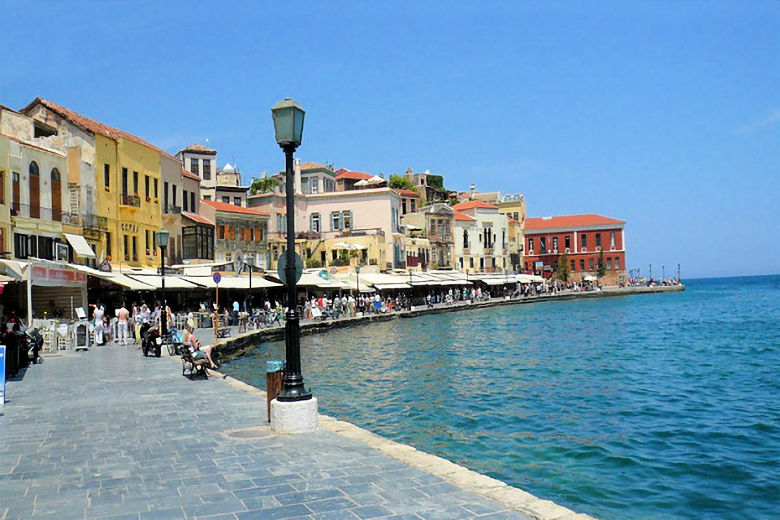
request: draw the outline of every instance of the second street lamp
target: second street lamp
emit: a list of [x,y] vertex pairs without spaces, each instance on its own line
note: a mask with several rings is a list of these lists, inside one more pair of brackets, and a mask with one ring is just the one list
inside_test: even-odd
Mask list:
[[160,336],[164,338],[167,333],[167,318],[166,309],[167,305],[165,291],[165,254],[169,239],[169,232],[162,228],[157,235],[158,243],[161,250],[161,282],[162,292],[160,318]]
[[286,267],[285,274],[288,293],[288,308],[285,327],[286,365],[282,390],[276,399],[281,402],[300,401],[311,399],[313,394],[305,388],[301,369],[300,346],[300,314],[297,307],[297,288],[295,250],[295,192],[293,162],[293,154],[301,142],[305,112],[298,103],[288,98],[273,105],[271,110],[274,123],[276,141],[284,151],[286,162],[285,174],[287,231],[286,242]]

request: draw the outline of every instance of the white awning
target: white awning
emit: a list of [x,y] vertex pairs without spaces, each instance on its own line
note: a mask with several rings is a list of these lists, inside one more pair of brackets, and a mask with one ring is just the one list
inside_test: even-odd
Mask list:
[[[249,279],[248,275],[235,276],[227,275],[223,275],[219,284],[219,288],[224,289],[236,289],[249,290]],[[282,284],[269,280],[258,274],[254,274],[252,278],[252,290],[266,288],[283,286]],[[195,283],[206,288],[212,289],[217,286],[213,280],[213,275],[208,276],[184,276],[180,278]]]
[[[165,286],[169,289],[200,289],[204,287],[194,282],[189,281],[183,277],[172,275],[166,275],[165,280]],[[127,277],[151,286],[152,287],[158,289],[162,288],[162,277],[157,275],[144,275],[130,274]]]
[[378,290],[406,289],[410,289],[412,287],[405,283],[391,283],[385,284],[373,283],[374,287]]
[[63,233],[65,237],[74,250],[77,255],[84,258],[96,258],[96,256],[89,244],[83,236],[67,233]]

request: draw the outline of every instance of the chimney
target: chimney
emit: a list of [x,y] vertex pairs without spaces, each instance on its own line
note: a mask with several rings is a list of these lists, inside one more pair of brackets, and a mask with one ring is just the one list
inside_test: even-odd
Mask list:
[[302,183],[301,176],[301,163],[299,158],[294,159],[294,184],[295,194],[298,195],[302,194],[301,187]]

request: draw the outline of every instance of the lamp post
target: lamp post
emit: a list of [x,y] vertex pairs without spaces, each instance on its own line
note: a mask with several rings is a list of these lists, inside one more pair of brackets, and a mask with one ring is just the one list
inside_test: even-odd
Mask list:
[[652,264],[649,264],[649,279],[652,280]]
[[662,265],[662,282],[665,278],[665,265]]
[[252,308],[252,272],[254,264],[255,259],[253,254],[246,258],[246,263],[249,268],[249,302],[248,311],[251,316]]
[[293,163],[293,154],[301,142],[305,112],[298,103],[287,97],[273,106],[271,110],[274,124],[276,141],[283,150],[286,158],[286,207],[287,225],[286,281],[288,292],[288,309],[286,317],[286,366],[282,391],[276,399],[281,402],[302,401],[312,399],[312,393],[305,389],[301,371],[300,348],[300,317],[297,306],[297,289],[295,251],[295,210],[294,201],[295,193]]
[[161,337],[165,337],[167,333],[167,317],[166,310],[167,304],[165,296],[165,254],[169,239],[169,232],[162,228],[157,234],[158,243],[161,250],[161,275],[162,301],[160,317],[160,331]]
[[359,282],[359,275],[361,267],[359,263],[355,266],[356,278],[356,282],[357,294],[358,298],[360,297]]
[[677,281],[679,284],[680,280],[680,265],[678,262],[677,269]]

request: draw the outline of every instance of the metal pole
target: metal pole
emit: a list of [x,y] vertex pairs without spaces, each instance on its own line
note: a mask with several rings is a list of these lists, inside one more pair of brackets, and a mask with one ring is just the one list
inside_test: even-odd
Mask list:
[[678,262],[677,269],[677,280],[679,284],[680,278],[680,265]]
[[251,315],[252,305],[252,292],[251,294],[252,288],[252,265],[249,265],[249,307],[248,311]]
[[665,265],[662,265],[662,280],[666,279],[665,278]]
[[649,264],[649,279],[652,280],[652,264]]
[[293,164],[293,155],[297,145],[285,145],[283,148],[286,160],[286,209],[287,223],[286,282],[288,290],[288,309],[285,326],[286,364],[282,390],[277,399],[281,401],[297,401],[312,399],[312,393],[305,389],[303,377],[301,371],[300,344],[300,317],[297,307],[297,287],[295,257],[295,213],[294,200],[295,194]]
[[161,269],[162,293],[161,322],[160,329],[161,337],[165,337],[167,333],[167,319],[166,308],[167,306],[165,290],[165,255],[166,247],[161,245],[162,254],[161,255]]

